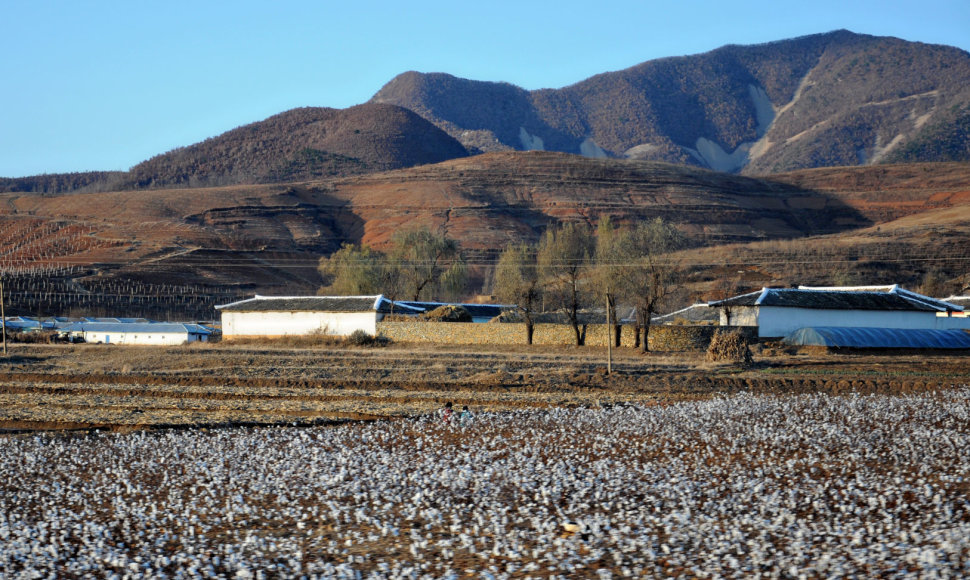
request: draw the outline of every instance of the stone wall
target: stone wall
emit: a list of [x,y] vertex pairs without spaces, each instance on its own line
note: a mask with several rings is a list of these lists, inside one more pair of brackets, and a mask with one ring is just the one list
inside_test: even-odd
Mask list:
[[[396,342],[412,342],[458,344],[496,344],[501,345],[526,344],[525,325],[520,323],[469,323],[409,321],[405,322],[379,322],[377,326],[378,335],[386,337]],[[677,326],[658,325],[650,327],[650,350],[663,351],[703,351],[707,349],[711,337],[720,326]],[[566,324],[536,324],[533,343],[537,345],[575,345],[575,335],[571,326]],[[607,330],[606,324],[586,325],[586,346],[606,347]],[[621,340],[624,347],[634,347],[633,326],[622,326],[621,331]]]

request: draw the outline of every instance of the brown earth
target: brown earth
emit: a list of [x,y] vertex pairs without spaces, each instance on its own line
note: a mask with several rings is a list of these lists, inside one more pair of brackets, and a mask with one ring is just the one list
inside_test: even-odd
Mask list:
[[505,411],[526,408],[631,404],[665,404],[735,393],[795,394],[816,392],[904,394],[952,387],[970,382],[970,356],[946,354],[833,354],[756,347],[755,365],[747,369],[704,361],[704,353],[640,353],[626,348],[613,351],[613,374],[607,374],[605,348],[491,347],[483,351],[466,347],[394,345],[384,348],[244,346],[210,345],[171,347],[13,345],[0,366],[0,431],[174,428],[196,428],[239,425],[318,424],[354,420],[388,419],[432,413],[447,401],[479,411]]
[[[317,261],[349,241],[385,249],[395,231],[425,225],[460,241],[476,284],[485,279],[498,251],[512,242],[535,242],[547,226],[567,221],[593,224],[605,214],[621,225],[661,217],[680,228],[695,246],[682,260],[690,270],[683,294],[669,309],[767,285],[897,283],[918,291],[929,273],[948,286],[923,292],[957,295],[970,285],[963,248],[970,244],[970,163],[942,163],[823,169],[753,178],[658,163],[592,159],[558,153],[501,152],[378,174],[298,183],[54,195],[0,194],[0,269],[35,272],[37,280],[78,279],[86,292],[153,296],[157,291],[107,287],[112,281],[160,285],[193,285],[198,296],[220,295],[221,303],[253,294],[313,294],[322,284]],[[67,314],[49,298],[80,291],[69,283],[55,288],[30,288],[38,297],[19,305],[23,314]],[[131,316],[119,305],[101,315]],[[188,318],[215,316],[211,308],[204,314],[180,315]]]

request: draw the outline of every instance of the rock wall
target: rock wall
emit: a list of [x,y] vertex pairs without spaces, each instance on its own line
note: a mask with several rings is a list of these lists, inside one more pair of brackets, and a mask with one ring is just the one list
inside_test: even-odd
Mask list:
[[[465,344],[526,344],[525,325],[520,323],[469,323],[408,321],[404,322],[378,322],[377,334],[398,342],[411,342]],[[675,326],[651,326],[649,338],[651,351],[703,351],[707,349],[711,337],[720,326]],[[571,326],[563,324],[536,324],[533,343],[537,345],[575,345],[575,335]],[[605,324],[586,325],[586,346],[606,347],[607,329]],[[633,326],[621,326],[621,344],[626,347],[634,347]]]

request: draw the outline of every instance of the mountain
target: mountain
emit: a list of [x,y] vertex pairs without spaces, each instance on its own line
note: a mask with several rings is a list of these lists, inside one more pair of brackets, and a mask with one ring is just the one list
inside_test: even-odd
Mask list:
[[158,155],[133,167],[127,172],[73,174],[0,180],[0,191],[47,193],[78,191],[90,192],[169,187],[203,187],[236,184],[277,183],[384,171],[468,156],[468,152],[459,142],[421,117],[406,109],[392,105],[368,103],[344,109],[320,108],[300,108],[287,111],[264,120],[237,128],[199,143]]
[[441,161],[468,155],[462,145],[411,111],[393,105],[365,104],[341,110],[326,108],[301,108],[288,111],[259,122],[238,128],[198,144],[161,155],[133,167],[129,173],[136,187],[220,185],[243,183],[284,182],[381,171]]
[[471,151],[522,150],[545,149],[597,157],[621,157],[699,165],[720,171],[765,174],[822,166],[870,165],[888,161],[970,160],[970,54],[955,48],[856,34],[845,30],[753,46],[726,46],[704,54],[651,60],[622,71],[600,74],[565,88],[528,91],[508,84],[465,80],[445,74],[402,73],[379,90],[370,102],[395,104],[413,110],[463,143]]
[[41,193],[114,191],[128,189],[276,183],[373,173],[460,158],[473,153],[515,150],[548,150],[605,158],[624,158],[700,166],[723,172],[762,175],[817,167],[970,160],[970,54],[956,48],[857,34],[845,30],[752,46],[729,45],[703,54],[651,60],[621,71],[603,73],[564,88],[529,91],[510,84],[468,80],[441,73],[406,72],[389,81],[367,103],[346,109],[298,108],[155,157],[124,171],[0,179],[0,191]]

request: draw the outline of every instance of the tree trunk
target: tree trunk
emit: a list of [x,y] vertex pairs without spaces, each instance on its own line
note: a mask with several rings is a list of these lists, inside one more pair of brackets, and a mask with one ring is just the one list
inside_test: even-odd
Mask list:
[[607,295],[607,308],[609,309],[608,318],[610,322],[610,328],[607,333],[607,340],[609,340],[609,331],[612,330],[613,342],[613,346],[617,347],[621,347],[621,337],[620,326],[618,320],[616,306],[616,298],[612,295]]
[[638,330],[637,345],[644,353],[649,351],[648,335],[649,331],[649,313],[647,313],[645,317],[644,313],[646,309],[639,305],[638,304],[636,315],[636,325]]
[[613,326],[614,340],[614,347],[622,347],[622,331],[621,333],[622,328],[620,324],[615,324],[614,322]]
[[583,336],[580,330],[579,326],[578,321],[574,320],[571,323],[575,334],[576,346],[583,346],[584,341]]
[[534,329],[534,325],[531,320],[527,320],[525,324],[526,324],[526,328],[527,342],[528,346],[533,344]]
[[638,320],[634,322],[633,332],[634,338],[634,344],[633,346],[635,349],[640,347],[641,343],[641,327]]
[[649,341],[650,321],[649,314],[646,320],[643,325],[643,333],[642,350],[644,353],[649,352]]

